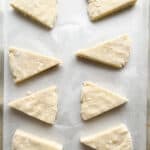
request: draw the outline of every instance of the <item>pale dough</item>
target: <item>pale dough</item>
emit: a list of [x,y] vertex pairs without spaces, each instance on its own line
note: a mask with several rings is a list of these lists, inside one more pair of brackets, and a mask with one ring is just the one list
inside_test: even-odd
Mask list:
[[125,66],[128,61],[131,49],[131,41],[128,35],[123,35],[111,40],[101,43],[94,47],[86,49],[80,50],[77,52],[77,56],[83,58],[105,64],[111,66],[115,67],[116,68],[121,68]]
[[106,16],[108,16],[116,12],[120,11],[129,7],[135,4],[137,0],[88,0],[88,12],[89,16],[92,21],[95,21],[102,18]]
[[13,137],[12,144],[12,150],[62,150],[63,148],[63,146],[62,145],[57,143],[53,141],[51,141],[44,139],[41,138],[25,132],[21,130],[16,130],[16,131]]
[[120,125],[115,127],[111,129],[107,130],[103,132],[99,132],[99,133],[86,137],[84,137],[80,139],[81,143],[82,143],[94,149],[99,150],[133,150],[132,141],[131,136],[126,126],[122,124]]
[[56,5],[57,7],[57,1],[55,0],[12,0],[11,5],[13,8],[27,16],[37,21],[45,26],[49,28],[53,28],[56,18],[57,14],[57,10]]
[[83,83],[82,91],[81,96],[81,116],[83,120],[87,120],[97,116],[103,113],[113,109],[121,105],[126,103],[128,100],[124,97],[120,96],[117,94],[113,93],[110,91],[106,89],[102,88],[91,82],[87,82],[87,81]]
[[60,60],[59,60],[55,58],[42,55],[38,53],[33,52],[19,48],[11,47],[9,50],[9,62],[11,71],[15,82],[17,83],[29,78],[33,76],[51,68],[60,64],[61,63]]
[[16,100],[9,103],[9,105],[10,107],[22,112],[30,116],[40,120],[47,123],[52,124],[54,124],[55,120],[56,120],[58,100],[57,100],[58,98],[56,88],[57,87],[53,86],[46,89],[41,90],[30,95]]

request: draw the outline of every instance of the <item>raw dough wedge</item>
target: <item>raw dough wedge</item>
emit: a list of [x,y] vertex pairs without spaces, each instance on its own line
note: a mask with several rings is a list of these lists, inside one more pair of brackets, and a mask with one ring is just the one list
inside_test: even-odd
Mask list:
[[92,135],[88,137],[84,137],[80,139],[81,143],[85,144],[85,145],[90,147],[91,148],[98,150],[133,150],[132,141],[131,136],[126,126],[122,124],[120,125],[115,127],[111,129],[107,130],[103,132],[100,132],[94,135]]
[[19,99],[11,102],[9,104],[10,107],[22,112],[28,115],[46,123],[50,124],[54,124],[54,121],[55,123],[57,113],[58,97],[55,86],[51,86],[53,87],[50,87],[34,93],[30,95]]
[[57,142],[47,140],[33,135],[25,132],[21,130],[16,130],[16,131],[13,137],[12,144],[12,150],[62,150],[63,148],[64,147],[60,144],[56,143]]
[[91,82],[84,82],[83,85],[81,96],[81,116],[83,120],[88,120],[92,118],[102,114],[103,113],[111,110],[119,106],[124,104],[128,101],[127,99],[116,94],[106,89],[104,89]]
[[28,17],[36,21],[49,28],[53,28],[56,18],[57,14],[57,1],[55,0],[12,0],[11,5],[14,9]]
[[88,0],[88,12],[89,16],[92,21],[96,21],[100,19],[110,15],[114,13],[118,12],[132,6],[136,3],[137,0]]
[[49,57],[42,55],[41,54],[29,51],[19,48],[10,48],[9,51],[9,61],[10,67],[14,80],[16,83],[21,82],[35,75],[47,70],[60,64],[61,63],[58,59],[51,57]]
[[128,35],[123,35],[111,40],[101,43],[94,47],[86,49],[81,50],[77,52],[77,56],[83,58],[101,63],[117,68],[121,68],[125,66],[128,61],[131,49],[131,41]]

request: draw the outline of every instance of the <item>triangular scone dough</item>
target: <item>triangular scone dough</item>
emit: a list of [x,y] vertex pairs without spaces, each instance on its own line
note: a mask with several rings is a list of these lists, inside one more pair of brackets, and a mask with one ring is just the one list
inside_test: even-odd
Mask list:
[[12,0],[11,5],[13,8],[27,16],[37,21],[45,26],[49,28],[53,28],[56,19],[57,13],[56,13],[57,11],[57,7],[56,9],[57,1],[55,0]]
[[13,137],[12,144],[12,150],[62,150],[63,148],[64,147],[60,144],[56,143],[57,142],[47,140],[33,135],[25,132],[21,130],[16,130],[16,131]]
[[120,125],[111,129],[107,130],[103,132],[100,132],[94,135],[92,135],[88,137],[84,137],[80,139],[81,143],[82,143],[94,149],[99,150],[131,150],[133,149],[131,136],[126,126],[122,124],[123,125]]
[[104,89],[91,82],[84,82],[83,85],[81,96],[81,116],[83,120],[87,120],[97,116],[103,113],[113,109],[127,102],[128,101],[127,99],[116,94],[111,92],[111,91]]
[[49,57],[42,55],[41,54],[29,51],[18,48],[10,48],[9,51],[9,62],[11,71],[15,82],[17,83],[22,81],[42,72],[60,64],[60,62],[59,60],[52,57]]
[[114,13],[122,10],[134,5],[135,4],[137,0],[88,0],[88,13],[91,20],[94,21],[98,20],[102,18],[110,15]]
[[47,123],[52,124],[54,123],[56,118],[57,112],[58,97],[57,95],[56,88],[57,87],[53,86],[52,87],[45,89],[42,90],[25,97],[19,99],[11,102],[9,104],[10,107],[22,112],[30,116],[40,120]]
[[119,37],[118,37],[115,39],[101,43],[98,45],[92,48],[84,49],[77,52],[77,56],[83,58],[98,62],[99,63],[101,63],[118,68],[123,68],[128,61],[128,59],[130,54],[131,46],[131,42],[129,37],[127,36],[129,35],[123,35]]

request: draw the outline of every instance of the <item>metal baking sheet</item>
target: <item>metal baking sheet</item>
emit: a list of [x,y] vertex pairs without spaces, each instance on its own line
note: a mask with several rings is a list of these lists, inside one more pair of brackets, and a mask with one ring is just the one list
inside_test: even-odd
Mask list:
[[[54,29],[50,31],[20,15],[14,11],[9,5],[10,0],[3,0],[4,20],[4,47],[5,51],[4,64],[4,135],[4,143],[3,150],[10,150],[12,137],[16,129],[22,129],[26,131],[45,138],[57,141],[63,144],[65,150],[80,150],[87,149],[79,143],[80,136],[88,135],[108,128],[121,123],[125,123],[128,127],[132,135],[134,147],[135,150],[146,150],[146,129],[147,97],[148,57],[148,5],[149,1],[138,0],[136,6],[95,23],[90,22],[87,13],[87,4],[86,0],[58,0],[58,18]],[[74,53],[79,49],[95,45],[101,41],[110,39],[127,32],[133,40],[133,50],[131,54],[129,62],[125,68],[121,70],[115,70],[102,66],[98,66],[92,63],[76,59]],[[59,68],[48,71],[18,85],[15,85],[11,76],[8,63],[8,48],[11,46],[15,46],[33,50],[33,51],[48,55],[52,55],[59,58],[65,63]],[[40,122],[16,111],[12,110],[8,107],[8,102],[15,99],[26,95],[29,91],[33,92],[54,84],[57,85],[59,93],[59,110],[56,123],[53,127]],[[120,94],[127,97],[129,100],[129,104],[109,112],[88,122],[83,122],[80,118],[80,95],[81,85],[84,80],[89,80]]]
[[[148,96],[147,111],[147,130],[148,128],[147,133],[147,150],[149,150],[150,148],[150,69],[148,69]],[[148,65],[150,65],[150,58],[148,61]],[[150,12],[149,10],[148,17],[150,17]],[[149,50],[150,49],[150,44],[148,46]],[[149,51],[149,55],[147,56],[150,56],[150,51]],[[150,8],[150,3],[148,5]],[[149,21],[149,26],[150,24],[150,19]],[[150,42],[150,38],[149,41]],[[150,31],[149,32],[150,34]]]
[[3,48],[3,16],[2,5],[2,1],[0,1],[0,36],[1,34],[0,39],[0,150],[2,150],[2,144],[3,136],[2,138],[3,134],[2,135],[3,131],[3,78],[4,70],[3,72],[4,65],[4,61],[3,57],[4,59],[3,53],[4,55]]

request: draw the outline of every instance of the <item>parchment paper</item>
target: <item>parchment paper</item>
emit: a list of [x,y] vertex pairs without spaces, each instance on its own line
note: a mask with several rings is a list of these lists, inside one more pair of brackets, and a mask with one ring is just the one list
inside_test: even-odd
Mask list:
[[[19,128],[23,130],[45,138],[57,141],[64,145],[64,150],[79,150],[87,149],[80,144],[79,141],[80,136],[90,135],[91,134],[112,127],[121,123],[125,123],[128,127],[132,135],[135,150],[146,150],[146,103],[147,97],[146,93],[147,87],[147,62],[148,54],[147,43],[148,39],[147,12],[148,8],[147,1],[141,0],[137,2],[136,6],[127,10],[102,20],[96,23],[90,22],[87,13],[87,4],[86,0],[58,0],[58,18],[54,29],[50,31],[23,17],[11,9],[9,5],[10,0],[3,0],[4,8],[4,25],[5,34],[4,39],[5,43],[5,56],[4,95],[4,150],[11,150],[11,140],[15,130]],[[133,50],[131,54],[129,62],[125,68],[121,70],[114,70],[103,66],[99,66],[89,62],[76,59],[74,53],[79,49],[92,46],[104,40],[110,39],[127,32],[133,40]],[[42,54],[51,55],[61,59],[65,63],[59,68],[48,71],[18,85],[15,85],[11,76],[8,63],[8,46],[15,46],[33,50]],[[47,125],[16,111],[12,110],[8,107],[8,102],[15,99],[26,95],[29,90],[33,92],[47,87],[54,84],[57,85],[59,93],[59,110],[56,123],[54,126]],[[120,94],[127,97],[130,100],[128,104],[87,122],[83,122],[80,118],[80,97],[81,83],[86,80],[91,81]]]

